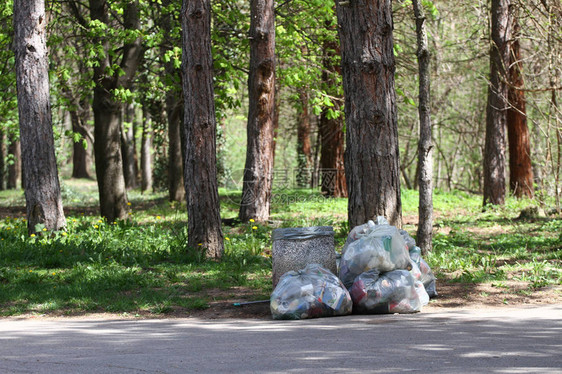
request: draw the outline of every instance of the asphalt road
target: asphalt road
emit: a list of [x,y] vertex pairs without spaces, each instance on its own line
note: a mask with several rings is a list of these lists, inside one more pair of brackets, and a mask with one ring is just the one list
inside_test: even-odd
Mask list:
[[441,312],[424,312],[413,315],[385,315],[353,316],[296,321],[170,319],[166,320],[36,319],[0,319],[0,373],[279,373],[386,373],[407,372],[436,373],[562,373],[562,304],[529,308],[510,308],[475,310],[452,310]]

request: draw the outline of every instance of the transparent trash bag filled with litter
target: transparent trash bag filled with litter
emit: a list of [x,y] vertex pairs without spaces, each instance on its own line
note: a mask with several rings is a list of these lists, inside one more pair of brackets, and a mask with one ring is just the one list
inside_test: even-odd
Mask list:
[[346,252],[347,247],[353,242],[364,236],[374,229],[378,225],[389,225],[389,223],[383,216],[378,216],[375,223],[373,220],[369,220],[367,223],[354,227],[349,233],[343,248],[342,250],[342,254]]
[[352,286],[350,292],[354,305],[354,311],[366,314],[399,313],[411,313],[420,312],[422,305],[418,291],[424,287],[420,282],[416,282],[414,278],[410,272],[406,270],[397,270],[380,275],[375,269],[364,273],[358,276]]
[[318,264],[308,264],[306,268],[298,271],[289,271],[283,275],[273,292],[270,299],[270,307],[273,319],[301,319],[344,315],[351,314],[353,304],[348,291],[336,276]]
[[362,273],[373,269],[382,273],[392,271],[398,269],[411,269],[410,259],[405,241],[397,228],[387,224],[375,224],[370,220],[369,223],[360,226],[362,230],[352,231],[348,237],[348,239],[353,236],[357,239],[351,240],[343,252],[340,261],[339,277],[347,288],[351,287],[356,277]]
[[427,263],[421,256],[421,249],[416,246],[408,252],[413,263],[417,265],[421,273],[419,280],[423,283],[426,291],[430,298],[438,296],[436,289],[436,277]]
[[420,299],[422,306],[429,304],[430,297],[428,294],[422,281],[423,275],[417,264],[414,261],[410,260],[412,268],[411,268],[410,272],[414,279],[415,283],[416,291]]
[[399,230],[399,231],[405,242],[407,246],[409,251],[413,249],[416,245],[416,244],[415,240],[411,237],[407,231],[403,230]]

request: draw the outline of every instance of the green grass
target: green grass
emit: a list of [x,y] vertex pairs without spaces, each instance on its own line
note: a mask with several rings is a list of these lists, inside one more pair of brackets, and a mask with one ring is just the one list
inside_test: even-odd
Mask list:
[[[349,229],[346,222],[347,199],[325,199],[316,190],[275,190],[271,218],[274,225],[251,223],[224,227],[226,254],[221,262],[207,261],[198,252],[189,252],[184,248],[187,241],[185,204],[169,204],[164,194],[141,194],[133,191],[130,196],[132,213],[126,221],[106,222],[97,216],[97,195],[90,181],[65,181],[64,193],[65,207],[69,208],[67,231],[28,238],[26,231],[26,222],[22,216],[0,219],[0,315],[43,314],[71,315],[102,312],[125,313],[132,315],[157,315],[203,309],[218,298],[228,298],[234,289],[244,288],[250,290],[248,299],[257,300],[267,298],[271,291],[271,231],[276,227],[331,225],[335,227],[337,248],[341,248]],[[481,197],[459,192],[436,191],[434,199],[438,232],[434,238],[434,251],[426,257],[441,282],[461,282],[471,284],[490,282],[499,285],[515,281],[526,285],[524,292],[532,293],[542,287],[562,284],[562,218],[546,218],[527,221],[516,220],[521,209],[534,202],[509,199],[505,207],[481,211]],[[222,215],[227,218],[236,218],[239,192],[221,190]],[[0,207],[24,206],[22,191],[1,191]],[[417,215],[417,192],[405,190],[403,194],[403,215]],[[415,228],[411,225],[405,227],[413,236]]]

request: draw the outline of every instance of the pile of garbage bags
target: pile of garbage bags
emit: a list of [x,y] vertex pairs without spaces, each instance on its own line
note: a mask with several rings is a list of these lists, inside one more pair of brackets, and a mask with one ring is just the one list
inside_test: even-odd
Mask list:
[[274,319],[299,319],[334,316],[346,315],[351,313],[353,304],[349,293],[338,277],[318,264],[309,264],[304,269],[297,271],[289,271],[282,276],[270,298],[270,308]]
[[399,230],[395,227],[388,224],[384,218],[379,217],[378,221],[382,223],[376,224],[372,221],[357,227],[352,230],[342,251],[342,256],[340,262],[339,276],[342,280],[345,286],[349,289],[353,283],[356,277],[364,272],[375,269],[382,273],[392,271],[398,269],[411,269],[411,264],[406,243]]
[[310,264],[303,270],[286,272],[281,278],[270,299],[270,308],[274,319],[297,319],[344,315],[352,313],[410,313],[419,312],[423,306],[428,304],[430,297],[436,297],[435,277],[429,266],[422,258],[420,248],[416,246],[415,240],[405,231],[392,226],[382,217],[378,217],[376,222],[370,221],[353,229],[349,234],[343,249],[339,266],[339,278],[318,264]]

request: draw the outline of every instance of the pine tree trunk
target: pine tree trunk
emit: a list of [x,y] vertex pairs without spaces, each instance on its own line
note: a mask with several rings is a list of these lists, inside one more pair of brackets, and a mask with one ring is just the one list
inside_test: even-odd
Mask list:
[[36,225],[42,225],[49,231],[61,230],[66,224],[63,208],[55,154],[49,93],[48,60],[46,42],[46,18],[44,0],[14,0],[14,21],[15,31],[14,42],[19,119],[25,187],[26,205],[29,235],[42,230]]
[[432,184],[433,174],[432,138],[431,121],[430,82],[430,60],[425,23],[426,18],[420,0],[413,0],[413,7],[416,20],[417,48],[417,52],[419,75],[419,103],[420,137],[418,147],[418,157],[419,205],[419,221],[416,239],[417,244],[421,249],[423,254],[432,250],[433,198],[432,200],[433,188]]
[[127,190],[135,189],[139,186],[138,179],[138,172],[137,159],[135,135],[135,109],[134,104],[129,103],[124,106],[124,119],[121,124],[121,145],[123,161],[123,165],[125,184]]
[[509,69],[509,84],[508,91],[509,107],[507,111],[507,125],[509,152],[510,180],[510,191],[518,198],[525,196],[532,198],[534,194],[533,183],[533,174],[530,153],[530,141],[529,130],[527,124],[525,92],[519,88],[523,88],[524,84],[522,73],[522,65],[519,38],[520,27],[516,16],[514,14],[513,19],[513,31],[514,39],[511,43],[511,47]]
[[[344,154],[344,120],[343,116],[336,118],[329,118],[328,111],[325,107],[320,115],[319,126],[319,134],[321,142],[320,167],[321,185],[321,191],[324,196],[329,197],[348,197],[345,175]],[[337,94],[334,89],[336,83],[333,76],[337,74],[341,74],[341,70],[334,60],[340,52],[339,44],[335,41],[325,41],[324,46],[323,67],[322,78],[323,86],[327,93],[333,96]],[[341,103],[334,99],[332,109],[338,112],[341,108]]]
[[141,188],[142,192],[149,191],[152,189],[153,180],[152,177],[152,120],[150,112],[143,106],[143,128],[141,146]]
[[299,93],[299,100],[297,114],[298,115],[297,122],[297,172],[296,179],[298,188],[305,188],[309,186],[311,182],[311,175],[310,168],[312,164],[312,153],[310,137],[310,121],[308,107],[308,99],[307,88],[302,88]]
[[7,189],[18,189],[18,183],[23,184],[22,179],[22,169],[21,150],[20,141],[16,139],[15,135],[10,135],[8,138],[9,145],[8,148],[8,154],[11,155],[11,161],[8,167],[8,172]]
[[490,79],[486,118],[486,132],[484,162],[484,191],[483,204],[503,205],[505,201],[505,154],[506,142],[505,138],[506,126],[506,116],[508,105],[507,96],[508,92],[506,82],[507,72],[506,68],[509,64],[509,48],[508,43],[511,38],[511,24],[509,14],[510,0],[492,0],[491,11],[491,16]]
[[242,198],[239,217],[243,223],[251,219],[262,222],[268,221],[270,210],[274,156],[274,119],[275,97],[275,17],[273,0],[250,0],[251,11],[250,36],[250,68],[248,84],[249,92],[249,110],[247,128],[247,150],[244,175]]
[[183,86],[185,110],[185,157],[184,182],[186,190],[188,217],[188,248],[203,248],[207,257],[219,259],[223,255],[224,247],[220,213],[220,203],[218,195],[216,164],[216,126],[213,79],[213,64],[211,50],[211,7],[210,0],[184,0],[182,8],[183,52]]
[[401,208],[399,155],[397,125],[397,113],[394,83],[395,63],[393,52],[393,35],[392,7],[390,0],[362,0],[338,3],[337,11],[342,60],[343,84],[345,93],[346,135],[345,170],[349,194],[348,209],[348,218],[350,227],[361,224],[380,215],[386,217],[391,224],[401,227]]

